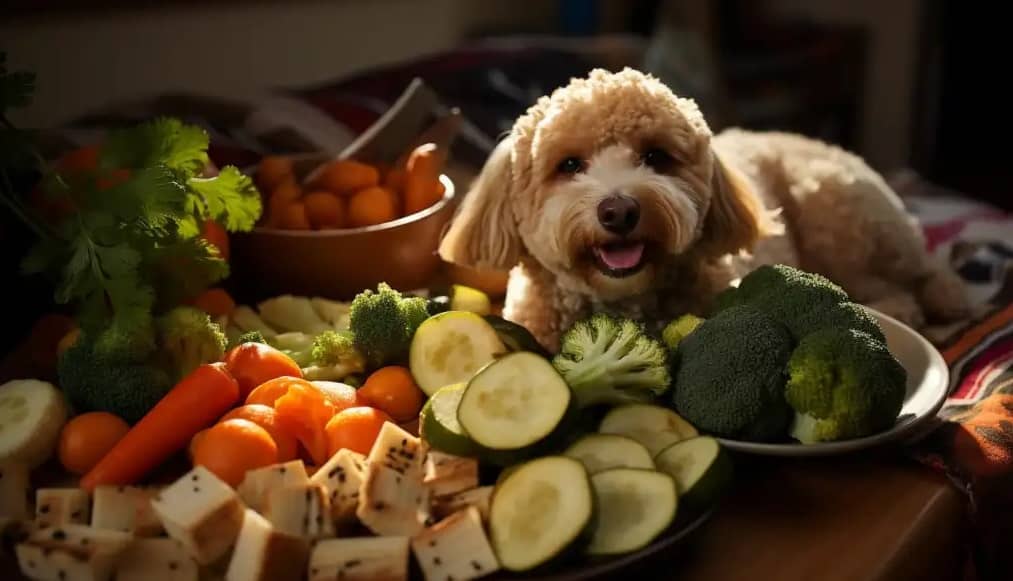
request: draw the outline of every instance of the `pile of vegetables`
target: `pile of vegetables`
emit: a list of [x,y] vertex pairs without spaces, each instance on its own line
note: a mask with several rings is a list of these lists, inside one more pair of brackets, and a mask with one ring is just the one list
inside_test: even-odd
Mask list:
[[[783,265],[763,266],[744,277],[738,287],[729,289],[719,296],[715,313],[705,322],[698,319],[673,323],[670,335],[679,337],[675,352],[675,384],[673,392],[674,408],[702,430],[724,437],[760,441],[780,441],[790,436],[804,444],[859,438],[891,428],[900,412],[905,394],[906,372],[887,347],[881,330],[873,317],[849,299],[844,290],[823,277]],[[674,330],[688,326],[693,327],[687,332]]]

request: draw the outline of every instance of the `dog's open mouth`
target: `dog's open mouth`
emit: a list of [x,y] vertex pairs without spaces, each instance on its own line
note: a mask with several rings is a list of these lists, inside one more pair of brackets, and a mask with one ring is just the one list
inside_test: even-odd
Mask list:
[[606,244],[592,247],[592,254],[596,265],[600,271],[609,276],[619,278],[631,275],[639,271],[646,262],[645,244],[641,241],[623,241],[607,242]]

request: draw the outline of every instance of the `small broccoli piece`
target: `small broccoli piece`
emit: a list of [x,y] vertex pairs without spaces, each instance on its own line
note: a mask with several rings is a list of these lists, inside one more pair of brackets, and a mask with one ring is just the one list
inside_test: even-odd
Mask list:
[[680,343],[677,353],[673,400],[676,410],[688,421],[699,429],[721,437],[758,441],[769,441],[784,437],[792,413],[784,398],[785,366],[791,355],[794,343],[788,330],[774,319],[762,312],[745,305],[738,305],[727,309],[700,325]]
[[224,354],[227,342],[223,331],[206,313],[196,308],[180,306],[157,318],[156,325],[161,353],[167,360],[170,375],[177,380],[203,364],[221,360]]
[[77,412],[102,411],[111,413],[132,424],[141,419],[171,388],[173,384],[168,374],[160,368],[138,363],[126,363],[100,355],[96,351],[96,344],[83,335],[58,359],[58,378],[60,387]]
[[574,325],[562,336],[560,353],[553,359],[553,364],[574,392],[579,406],[584,407],[599,404],[615,404],[652,401],[669,389],[671,379],[665,349],[661,343],[647,335],[643,326],[629,319],[615,318],[605,314],[597,314]]
[[675,351],[682,340],[696,329],[705,320],[692,314],[686,314],[669,323],[662,331],[662,339],[667,348],[672,351]]
[[866,436],[889,428],[895,421],[901,409],[905,395],[906,371],[890,352],[885,343],[870,334],[853,329],[826,329],[809,335],[800,342],[788,362],[789,379],[785,391],[786,400],[796,413],[790,434],[802,443],[826,442]]
[[874,317],[850,300],[846,292],[840,287],[821,275],[778,264],[761,266],[742,278],[739,287],[726,289],[716,298],[714,312],[719,313],[737,305],[749,305],[768,314],[787,327],[797,342],[809,334],[827,328],[852,328],[860,330],[882,339],[882,332]]
[[255,343],[268,344],[268,342],[260,331],[255,330],[240,334],[237,338],[233,345],[240,345],[246,343]]
[[325,331],[314,339],[311,349],[313,364],[303,370],[304,377],[311,380],[343,380],[354,374],[362,373],[365,369],[365,359],[355,346],[351,334],[333,331]]
[[376,291],[368,290],[358,294],[352,301],[350,313],[350,330],[354,337],[355,346],[364,355],[367,365],[371,368],[377,368],[385,365],[400,363],[406,359],[411,340],[417,327],[429,316],[426,301],[421,298],[404,298],[401,293],[384,283],[380,283]]

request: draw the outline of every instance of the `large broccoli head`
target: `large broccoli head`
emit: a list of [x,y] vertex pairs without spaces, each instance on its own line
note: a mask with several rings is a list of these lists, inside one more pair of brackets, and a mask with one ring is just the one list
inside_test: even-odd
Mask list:
[[171,388],[173,384],[168,374],[160,368],[149,365],[112,359],[97,352],[96,342],[91,341],[88,336],[82,336],[58,359],[58,378],[60,387],[76,412],[105,411],[118,416],[131,424],[141,419]]
[[729,288],[716,297],[714,313],[720,313],[736,305],[748,305],[766,313],[788,328],[795,340],[799,341],[811,333],[828,328],[858,329],[883,340],[882,332],[875,318],[864,309],[851,301],[846,292],[840,287],[821,275],[804,271],[785,265],[777,264],[758,267],[743,278],[737,288]]
[[597,404],[616,404],[651,401],[668,390],[671,380],[665,347],[658,341],[648,336],[641,325],[629,319],[615,318],[605,314],[597,314],[572,326],[562,337],[560,353],[553,359],[553,364],[573,391],[580,406],[589,406]]
[[402,362],[406,359],[411,340],[416,329],[429,316],[425,299],[416,297],[406,298],[401,293],[384,283],[380,283],[376,291],[368,290],[358,294],[351,303],[349,327],[354,337],[355,345],[365,357],[366,361],[371,368]]
[[867,333],[853,329],[833,328],[820,331],[807,336],[798,344],[788,364],[789,379],[785,391],[785,398],[796,413],[790,433],[803,444],[861,437],[887,429],[893,425],[901,409],[905,395],[906,371],[890,352],[884,342]]
[[745,305],[731,306],[700,325],[680,342],[677,352],[673,400],[676,408],[683,417],[699,429],[723,437],[757,441],[767,441],[783,438],[791,417],[791,410],[784,399],[784,387],[786,382],[785,365],[791,356],[794,342],[786,327],[767,314]]

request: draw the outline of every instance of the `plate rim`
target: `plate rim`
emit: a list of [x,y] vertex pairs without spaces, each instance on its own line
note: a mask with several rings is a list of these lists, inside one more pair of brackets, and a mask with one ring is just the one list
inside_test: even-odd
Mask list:
[[943,371],[939,382],[944,385],[936,399],[923,414],[891,429],[864,437],[832,442],[813,444],[792,444],[753,442],[716,437],[720,444],[733,451],[756,455],[804,457],[827,456],[856,452],[902,440],[918,428],[935,418],[949,396],[951,375],[949,367],[939,350],[920,333],[905,323],[874,308],[864,305],[859,305],[878,318],[884,319],[901,329],[923,347],[930,360],[930,368],[933,362]]

